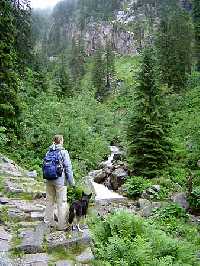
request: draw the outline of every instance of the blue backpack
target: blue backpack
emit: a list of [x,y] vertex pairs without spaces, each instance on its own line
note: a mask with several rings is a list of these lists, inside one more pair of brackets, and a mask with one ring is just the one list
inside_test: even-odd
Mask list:
[[62,156],[60,150],[55,150],[51,149],[53,150],[49,150],[45,157],[43,161],[43,168],[42,166],[43,174],[43,178],[47,180],[55,180],[62,176],[63,170],[64,170]]

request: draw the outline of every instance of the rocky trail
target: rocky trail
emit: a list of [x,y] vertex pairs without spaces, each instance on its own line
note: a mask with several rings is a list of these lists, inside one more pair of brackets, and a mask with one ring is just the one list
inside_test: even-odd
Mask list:
[[[83,233],[75,231],[64,232],[49,229],[43,222],[45,206],[45,189],[44,182],[39,181],[35,173],[26,171],[17,166],[14,162],[5,157],[0,155],[0,266],[21,266],[43,266],[47,265],[66,266],[72,266],[91,265],[94,258],[91,248],[91,242],[89,229],[84,225]],[[160,187],[157,185],[152,186],[149,190],[145,191],[144,196],[136,201],[132,201],[122,196],[120,192],[121,186],[128,174],[126,165],[120,161],[121,153],[117,147],[111,146],[111,154],[107,161],[101,163],[99,170],[95,170],[89,173],[88,176],[83,178],[84,186],[91,191],[93,191],[94,196],[94,206],[90,208],[101,216],[120,210],[128,210],[129,212],[136,213],[144,217],[149,217],[155,209],[160,207],[165,203],[152,201],[152,195],[159,192]],[[184,205],[184,195],[176,195],[177,202]]]
[[[38,180],[36,172],[28,172],[16,165],[15,163],[4,156],[0,156],[0,266],[6,266],[10,265],[17,266],[21,265],[28,266],[37,266],[54,265],[58,266],[83,265],[92,265],[93,255],[90,246],[90,234],[87,225],[83,233],[74,231],[72,232],[53,231],[48,228],[43,221],[45,206],[45,187],[44,182]],[[94,181],[104,170],[96,170],[91,172],[84,179],[96,196],[93,210],[97,211],[98,214],[103,216],[111,211],[126,207],[131,210],[132,203],[122,196],[117,193],[110,190],[104,185]],[[102,163],[102,169],[113,167],[113,162],[116,156],[119,156],[119,150],[115,147],[111,147],[111,154],[107,161]],[[121,171],[123,176],[123,169]]]
[[90,261],[94,258],[90,247],[90,238],[88,229],[84,229],[83,233],[74,231],[72,232],[52,231],[45,225],[43,221],[45,205],[45,188],[44,183],[39,181],[35,178],[28,176],[29,173],[20,168],[12,161],[1,155],[0,160],[0,234],[0,266],[7,266],[11,265],[16,266],[20,265],[29,266],[36,266],[55,265],[59,266],[82,265],[90,265]]

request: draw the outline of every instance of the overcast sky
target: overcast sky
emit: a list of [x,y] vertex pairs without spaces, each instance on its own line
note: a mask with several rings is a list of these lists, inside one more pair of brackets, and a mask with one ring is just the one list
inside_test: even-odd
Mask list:
[[60,1],[61,0],[31,0],[31,4],[32,8],[46,8],[53,7],[56,3]]

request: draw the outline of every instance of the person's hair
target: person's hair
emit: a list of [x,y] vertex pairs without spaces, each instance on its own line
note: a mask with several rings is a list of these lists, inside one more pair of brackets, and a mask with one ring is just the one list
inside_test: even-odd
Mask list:
[[63,140],[63,135],[55,135],[53,139],[53,142],[56,144],[60,144]]

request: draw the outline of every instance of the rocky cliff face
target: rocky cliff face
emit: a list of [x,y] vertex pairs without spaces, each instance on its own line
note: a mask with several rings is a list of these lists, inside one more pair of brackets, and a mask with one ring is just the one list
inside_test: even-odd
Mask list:
[[[90,22],[86,25],[85,29],[81,32],[80,31],[75,23],[71,22],[64,25],[60,31],[60,35],[64,35],[64,39],[67,41],[71,41],[73,37],[77,37],[81,35],[85,42],[85,50],[88,55],[92,54],[99,46],[105,47],[107,41],[110,42],[117,53],[126,55],[137,54],[142,48],[146,42],[151,42],[152,36],[155,30],[155,26],[158,21],[158,1],[146,1],[130,0],[126,2],[126,7],[121,10],[116,11],[113,21],[105,22]],[[192,7],[190,0],[179,0],[182,7],[190,11]],[[63,40],[63,36],[61,36],[57,39]]]

